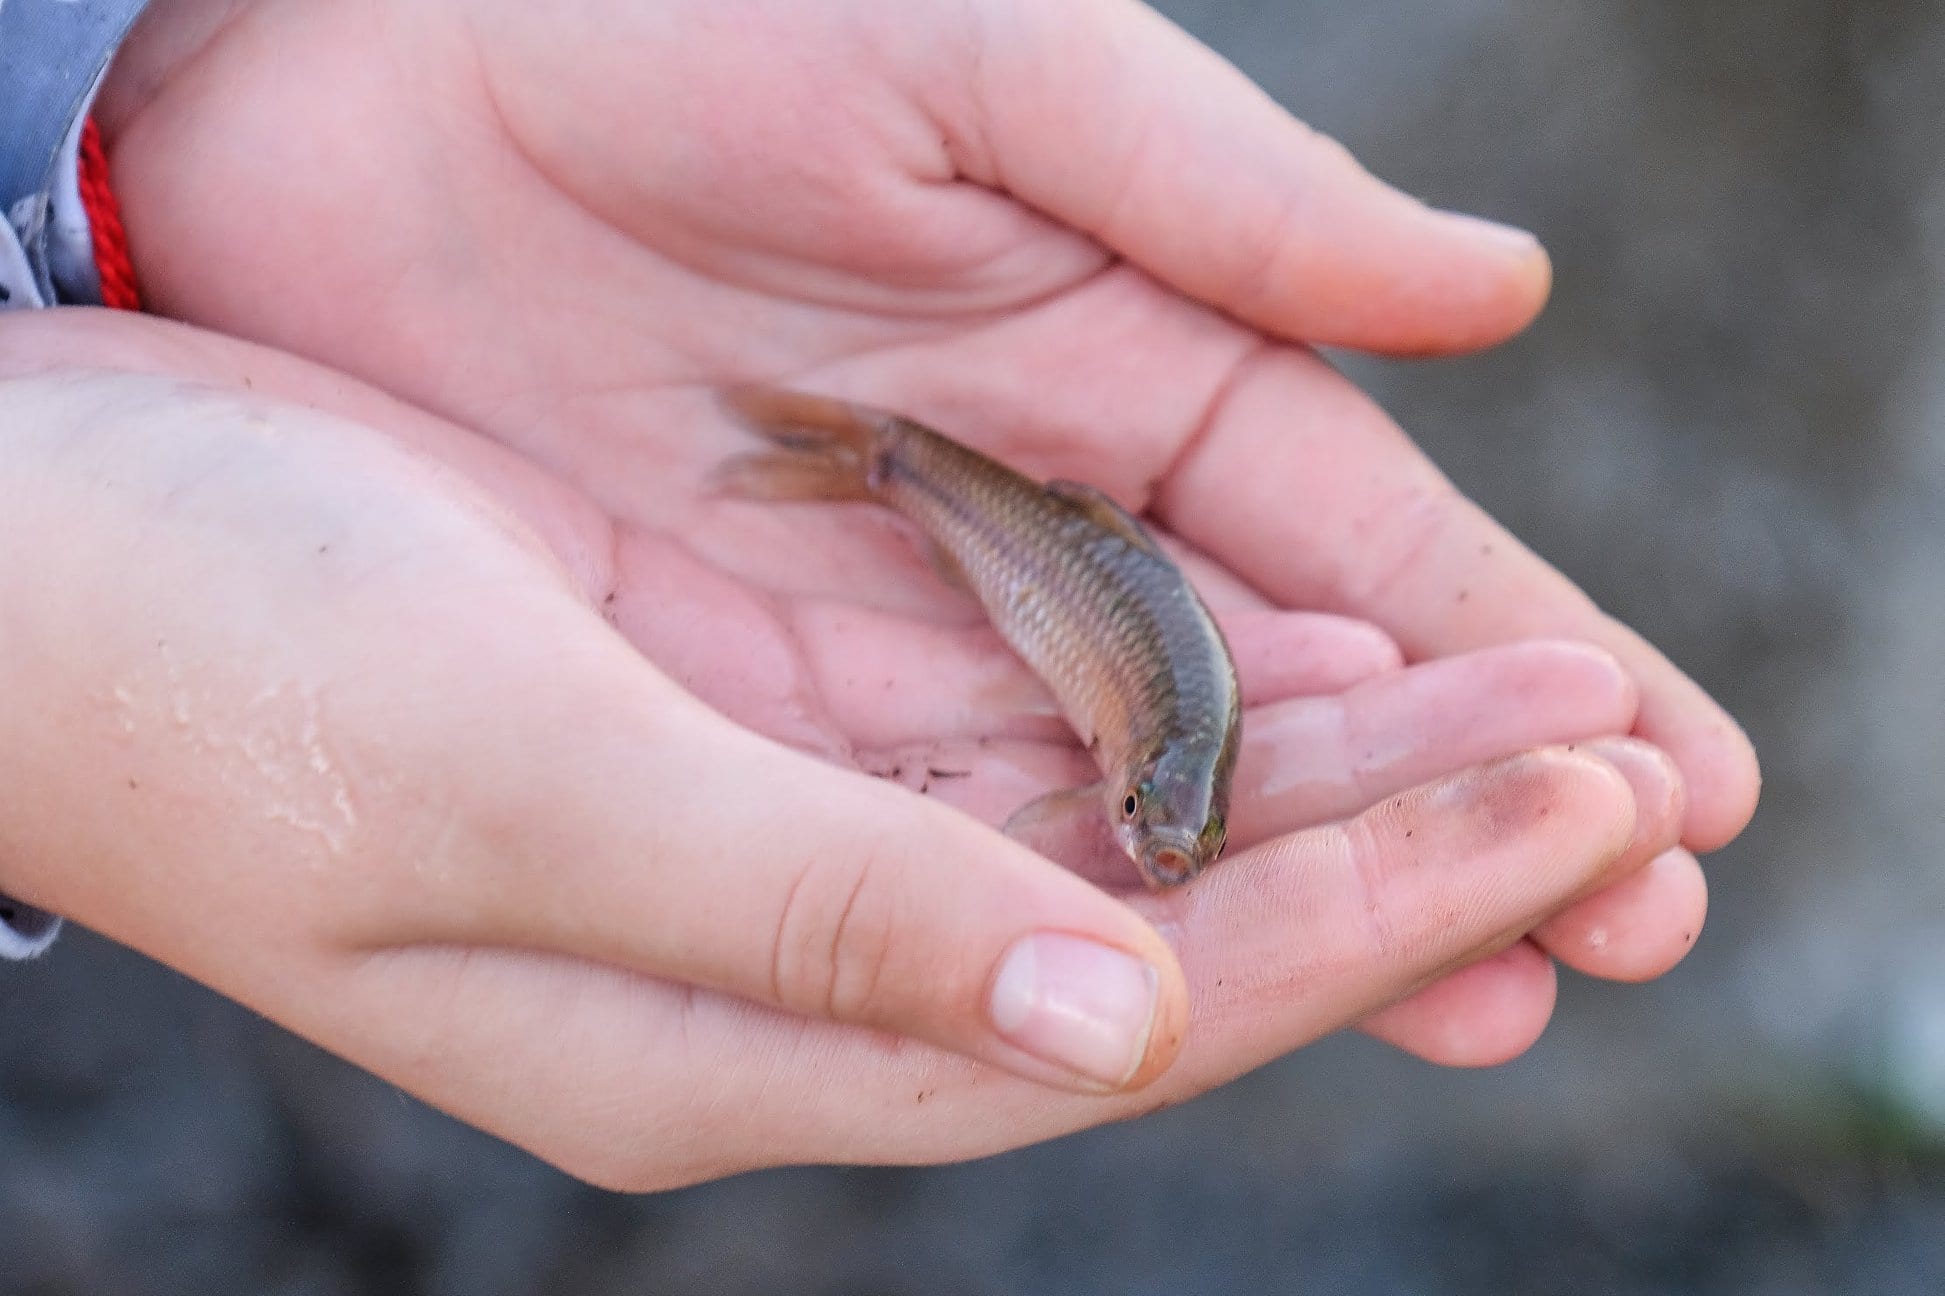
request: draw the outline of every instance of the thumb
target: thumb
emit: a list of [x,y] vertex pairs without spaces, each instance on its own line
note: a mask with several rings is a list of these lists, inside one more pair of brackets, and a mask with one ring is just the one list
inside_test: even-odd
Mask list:
[[1447,352],[1486,346],[1519,331],[1539,312],[1550,286],[1549,260],[1532,235],[1475,218],[1433,210],[1371,176],[1344,148],[1293,119],[1240,71],[1135,0],[1089,0],[1076,4],[1021,3],[1005,9],[1004,29],[988,32],[961,131],[960,165],[971,177],[1006,191],[1080,229],[1174,287],[1272,333],[1296,340],[1390,352]]
[[[466,748],[421,763],[454,770],[458,822],[481,825],[481,841],[448,840],[448,858],[480,857],[486,867],[437,870],[442,892],[387,911],[415,916],[386,942],[509,946],[569,954],[743,997],[815,1018],[857,1024],[927,1041],[1040,1081],[1093,1092],[1139,1087],[1163,1072],[1179,1049],[1187,1014],[1186,986],[1171,949],[1131,908],[961,813],[900,787],[814,760],[741,730],[683,695],[617,643],[610,659],[584,638],[572,666],[539,683],[524,669],[520,688],[486,685],[496,702],[489,712],[449,686],[444,695],[468,714],[445,730],[467,734]],[[482,713],[493,715],[491,737],[479,733]]]

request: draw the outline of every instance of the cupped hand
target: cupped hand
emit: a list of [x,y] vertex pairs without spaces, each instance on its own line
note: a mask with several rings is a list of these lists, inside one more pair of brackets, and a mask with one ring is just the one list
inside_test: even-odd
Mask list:
[[[717,551],[681,472],[721,449],[699,390],[730,379],[786,379],[907,408],[1033,470],[1086,476],[1146,510],[1276,605],[1342,612],[1380,624],[1416,659],[1534,636],[1587,639],[1616,654],[1640,685],[1639,735],[1672,754],[1690,789],[1685,845],[1713,850],[1748,821],[1759,782],[1752,752],[1736,725],[1686,677],[1463,499],[1381,412],[1298,342],[1426,354],[1493,343],[1529,323],[1547,293],[1548,262],[1529,236],[1424,207],[1371,179],[1337,146],[1293,121],[1234,70],[1145,8],[1120,0],[1048,6],[1013,0],[938,6],[703,0],[575,5],[157,0],[114,70],[101,105],[144,289],[159,310],[315,357],[496,438],[592,493],[632,535]],[[828,545],[801,554],[799,519],[775,523],[765,578],[780,589],[880,590],[883,550],[870,542],[840,548],[864,570],[830,573]]]
[[[569,559],[636,646],[694,693],[761,732],[908,778],[931,741],[1052,739],[1005,659],[983,655],[965,609],[929,582],[883,518],[730,505],[696,494],[700,474],[731,445],[704,392],[726,379],[781,378],[912,410],[1032,471],[1098,480],[1203,555],[1195,567],[1270,644],[1315,633],[1282,609],[1330,609],[1375,621],[1416,660],[1539,635],[1587,638],[1617,655],[1634,683],[1593,732],[1628,726],[1672,755],[1689,789],[1686,844],[1705,849],[1734,835],[1754,802],[1755,764],[1735,727],[1686,678],[1470,507],[1372,406],[1295,342],[1434,352],[1488,343],[1525,324],[1545,295],[1546,261],[1529,239],[1423,209],[1364,176],[1336,147],[1301,130],[1224,65],[1142,9],[1119,4],[920,7],[770,4],[532,7],[161,0],[120,63],[102,106],[145,290],[159,309],[322,359],[493,438],[591,499],[613,542]],[[1552,972],[1522,943],[1373,1020],[1378,1033],[1441,1060],[1479,1061],[1514,1052],[1546,1016]],[[1700,872],[1679,850],[1535,933],[1556,954],[1605,975],[1653,975],[1685,947],[1700,916]],[[954,678],[923,724],[901,706],[861,715],[855,645],[862,639],[909,663],[951,639],[989,669]],[[946,774],[927,790],[968,800],[989,783],[928,763]],[[1386,783],[1345,773],[1374,800]],[[1309,683],[1343,683],[1341,662]]]
[[[1573,644],[1514,645],[1400,671],[1385,640],[1357,622],[1225,603],[1250,700],[1232,854],[1198,884],[1165,896],[1106,892],[1011,843],[947,800],[990,818],[1063,777],[1079,755],[1039,717],[1028,680],[983,630],[839,609],[819,634],[842,637],[869,681],[818,719],[828,749],[816,757],[776,744],[701,704],[617,632],[659,605],[713,645],[720,678],[765,678],[776,647],[708,611],[732,592],[698,562],[619,568],[613,523],[583,497],[493,443],[293,357],[158,321],[61,311],[0,321],[0,509],[12,536],[0,574],[11,688],[0,741],[0,850],[9,889],[159,958],[452,1112],[600,1183],[649,1188],[794,1160],[919,1160],[989,1152],[1188,1096],[1386,1005],[1397,1033],[1461,1051],[1532,1025],[1533,1003],[1478,1021],[1480,970],[1519,965],[1520,939],[1574,898],[1641,871],[1677,834],[1680,780],[1656,749],[1624,739],[1634,693],[1611,658]],[[969,712],[981,693],[1021,705]]]

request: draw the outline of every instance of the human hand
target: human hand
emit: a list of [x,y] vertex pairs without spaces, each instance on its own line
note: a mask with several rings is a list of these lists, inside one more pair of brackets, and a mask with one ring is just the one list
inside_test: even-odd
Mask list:
[[[1035,469],[1100,479],[1249,578],[1272,602],[1364,611],[1420,658],[1537,632],[1594,637],[1620,654],[1641,686],[1641,732],[1674,753],[1691,785],[1690,845],[1732,836],[1754,795],[1754,765],[1733,726],[1679,674],[1462,502],[1376,411],[1305,353],[1278,347],[1163,290],[1167,283],[1280,336],[1412,352],[1479,345],[1522,325],[1545,292],[1543,256],[1390,195],[1149,14],[1123,7],[964,6],[950,14],[778,6],[576,10],[599,30],[521,31],[527,10],[392,9],[380,34],[360,8],[264,3],[243,11],[162,0],[102,104],[147,288],[161,308],[321,356],[486,430],[590,490],[621,523],[620,567],[658,571],[685,552],[760,589],[909,601],[876,611],[940,616],[896,545],[832,519],[697,516],[690,469],[723,449],[697,385],[779,375],[914,409]],[[1676,852],[1539,931],[1539,939],[1589,971],[1648,976],[1684,947],[1701,915],[1700,871]],[[1551,1001],[1551,970],[1520,945],[1433,993],[1376,1021],[1380,1033],[1443,1061],[1491,1060],[1537,1030]],[[682,638],[682,607],[629,623],[635,642],[715,703],[795,743],[818,742],[784,703],[816,673],[785,643],[766,669],[712,680],[708,637]],[[321,154],[298,175],[278,161],[299,137]],[[753,14],[776,39],[751,41],[732,27]],[[818,562],[835,554],[849,577],[833,583]],[[1141,269],[1110,265],[1102,243]]]
[[[1290,339],[1419,353],[1493,342],[1525,324],[1545,296],[1547,262],[1529,239],[1426,210],[1369,179],[1337,147],[1302,130],[1229,68],[1145,10],[1122,2],[1043,7],[1007,0],[952,7],[741,3],[578,6],[564,14],[514,5],[375,6],[159,0],[119,63],[102,105],[146,288],[161,310],[323,359],[498,438],[589,491],[618,521],[624,570],[689,556],[768,591],[923,603],[926,586],[871,522],[721,516],[698,507],[694,466],[723,450],[698,388],[730,379],[783,378],[911,409],[1035,470],[1099,480],[1228,567],[1275,605],[1339,610],[1378,622],[1416,659],[1537,635],[1588,638],[1618,655],[1640,688],[1638,734],[1672,754],[1689,786],[1688,848],[1720,846],[1748,819],[1757,786],[1753,757],[1736,726],[1672,666],[1463,500],[1370,403]],[[1701,919],[1702,875],[1684,850],[1632,881],[1627,913],[1595,902],[1541,935],[1588,970],[1647,976]],[[787,635],[761,678],[707,680],[707,635],[682,643],[673,614],[632,620],[635,641],[712,701],[767,732],[815,746],[819,734],[792,714],[805,677]],[[1535,964],[1524,985],[1482,999],[1537,1031],[1552,985]],[[1583,938],[1617,930],[1615,919],[1658,952],[1640,959]],[[295,140],[308,147],[301,170],[284,162]]]
[[[1190,889],[1117,901],[936,800],[770,743],[690,699],[603,620],[607,591],[638,600],[682,582],[615,570],[611,522],[541,471],[469,433],[283,355],[152,320],[61,311],[0,320],[0,515],[10,520],[0,587],[11,686],[0,732],[0,849],[10,889],[161,959],[440,1106],[600,1183],[653,1188],[791,1160],[919,1160],[980,1154],[1182,1099],[1397,999],[1446,970],[1509,947],[1566,899],[1636,870],[1677,832],[1679,780],[1654,748],[1612,740],[1451,772],[1500,751],[1625,729],[1634,699],[1626,677],[1601,653],[1568,645],[1517,645],[1398,672],[1385,640],[1354,622],[1228,606],[1251,705],[1232,856]],[[962,675],[1004,680],[1004,654],[978,628],[939,628],[932,673],[911,671],[892,625],[849,631],[860,662],[891,667],[883,699],[842,708],[852,724],[943,725],[918,750],[967,758],[941,785],[998,806],[1073,756],[1020,712],[987,744],[963,733]],[[1148,967],[1153,1000],[1116,991],[1109,950]],[[718,641],[726,672],[761,643]],[[1340,695],[1303,694],[1363,678]]]

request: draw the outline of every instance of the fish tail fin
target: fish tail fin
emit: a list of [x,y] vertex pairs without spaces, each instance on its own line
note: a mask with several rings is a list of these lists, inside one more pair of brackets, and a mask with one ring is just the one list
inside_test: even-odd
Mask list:
[[711,483],[721,493],[751,499],[784,500],[853,500],[872,498],[874,470],[881,456],[884,437],[895,425],[897,417],[865,406],[775,387],[752,385],[726,389],[721,395],[722,406],[742,426],[774,443],[779,449],[736,456],[717,467]]

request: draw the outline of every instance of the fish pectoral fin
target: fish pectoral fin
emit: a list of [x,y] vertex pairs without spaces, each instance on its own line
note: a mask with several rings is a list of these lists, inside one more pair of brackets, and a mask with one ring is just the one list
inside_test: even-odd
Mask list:
[[1090,520],[1103,529],[1122,538],[1136,547],[1163,557],[1159,545],[1135,517],[1099,488],[1088,484],[1064,479],[1047,482],[1045,488],[1049,493],[1074,505]]
[[1008,819],[1001,830],[1006,836],[1092,882],[1120,887],[1139,880],[1131,861],[1115,837],[1105,807],[1106,783],[1099,782],[1079,787],[1054,791],[1025,804]]

